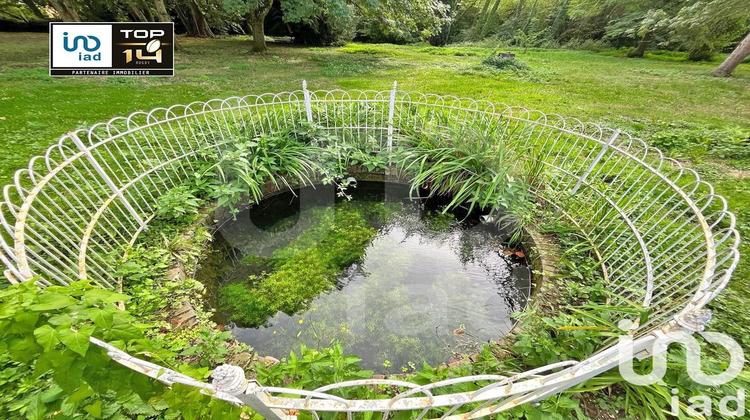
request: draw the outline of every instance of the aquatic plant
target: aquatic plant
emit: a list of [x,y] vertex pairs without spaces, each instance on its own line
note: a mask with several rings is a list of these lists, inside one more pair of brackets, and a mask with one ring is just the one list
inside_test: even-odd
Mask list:
[[342,268],[349,266],[361,258],[365,249],[376,234],[376,230],[369,226],[361,213],[344,203],[332,209],[326,208],[318,210],[327,213],[320,223],[309,228],[288,245],[274,252],[273,259],[280,262],[274,271],[260,275],[250,276],[246,281],[226,285],[219,289],[219,305],[222,310],[231,313],[230,319],[243,325],[258,326],[280,311],[288,314],[292,314],[304,308],[306,304],[321,293],[335,286],[337,281],[336,276]]

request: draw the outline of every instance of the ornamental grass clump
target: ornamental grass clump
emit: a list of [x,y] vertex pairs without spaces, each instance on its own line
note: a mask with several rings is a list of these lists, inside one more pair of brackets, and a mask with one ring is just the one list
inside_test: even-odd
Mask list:
[[463,205],[470,212],[476,209],[491,212],[504,210],[523,205],[531,199],[521,163],[525,161],[513,135],[502,128],[499,122],[483,122],[460,128],[450,129],[446,132],[416,131],[411,134],[399,162],[401,169],[407,173],[412,174],[411,189],[413,194],[421,188],[426,188],[429,192],[429,196],[449,196],[452,200],[444,207],[444,213]]
[[262,188],[265,183],[272,182],[278,189],[282,185],[290,187],[289,182],[299,182],[306,185],[312,184],[311,180],[318,171],[318,168],[312,146],[298,139],[290,129],[275,134],[264,134],[248,139],[241,137],[231,139],[220,149],[208,149],[202,155],[207,164],[201,173],[204,189],[210,197],[216,199],[219,207],[226,206],[234,215],[239,211],[238,206],[248,194],[251,202],[258,203],[264,197]]

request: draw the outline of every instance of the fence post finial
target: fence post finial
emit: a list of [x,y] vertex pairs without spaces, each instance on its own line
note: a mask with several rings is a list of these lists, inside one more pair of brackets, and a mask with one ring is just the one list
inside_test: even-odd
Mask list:
[[248,382],[245,376],[244,370],[238,366],[226,364],[222,364],[215,369],[212,374],[212,383],[217,390],[234,395],[243,393],[247,390]]

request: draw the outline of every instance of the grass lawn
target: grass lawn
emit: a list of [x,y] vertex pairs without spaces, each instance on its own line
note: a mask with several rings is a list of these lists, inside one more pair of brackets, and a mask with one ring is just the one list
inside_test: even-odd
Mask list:
[[[271,44],[268,54],[251,55],[248,38],[182,39],[184,50],[177,52],[175,78],[50,78],[47,69],[47,34],[0,34],[0,129],[3,152],[0,156],[0,183],[10,183],[13,172],[26,164],[31,156],[41,153],[65,131],[139,110],[228,96],[299,89],[304,78],[312,89],[368,89],[387,90],[396,79],[401,89],[462,96],[507,103],[611,125],[640,135],[647,140],[665,124],[689,122],[718,127],[736,126],[750,131],[750,64],[742,64],[731,78],[714,78],[707,75],[718,63],[693,63],[676,61],[670,56],[630,59],[607,54],[567,50],[511,50],[532,69],[525,72],[499,72],[480,63],[493,49],[473,46],[441,48],[434,47],[351,44],[341,48],[304,48]],[[707,159],[695,166],[728,199],[743,234],[750,237],[750,171],[750,160],[733,159],[730,163]],[[715,320],[710,326],[712,330],[727,331],[750,350],[750,314],[745,312],[750,299],[750,264],[743,260],[729,288],[714,304]],[[742,246],[743,255],[750,255],[750,246]]]

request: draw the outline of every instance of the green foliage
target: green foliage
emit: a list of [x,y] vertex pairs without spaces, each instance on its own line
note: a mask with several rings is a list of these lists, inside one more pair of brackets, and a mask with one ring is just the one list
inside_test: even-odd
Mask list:
[[260,276],[252,276],[245,282],[229,284],[219,289],[219,300],[221,308],[230,313],[233,321],[252,326],[262,325],[266,320],[281,311],[291,315],[299,310],[321,293],[335,286],[336,276],[342,268],[349,266],[361,258],[364,249],[368,246],[376,231],[367,225],[361,213],[343,203],[334,210],[327,208],[318,210],[325,212],[320,222],[304,232],[295,240],[287,246],[275,251],[272,257],[278,264],[274,271]]
[[213,367],[225,362],[229,351],[224,344],[228,340],[232,338],[232,334],[230,331],[218,332],[207,329],[200,329],[196,342],[193,346],[189,347],[181,352],[180,355],[185,356],[189,356],[196,360],[197,365],[204,367]]
[[443,211],[446,211],[465,205],[470,212],[477,208],[490,213],[503,212],[514,208],[520,211],[527,210],[530,204],[530,196],[523,175],[519,170],[518,163],[529,157],[524,154],[525,148],[519,144],[513,133],[503,129],[495,122],[479,122],[471,126],[451,130],[447,133],[437,133],[416,131],[410,134],[409,143],[399,158],[398,164],[405,172],[414,174],[411,183],[413,192],[422,187],[428,188],[430,196],[443,195],[452,198]]
[[687,157],[699,162],[705,157],[728,159],[745,159],[750,158],[750,132],[735,126],[728,126],[716,128],[704,125],[683,123],[673,123],[669,124],[659,124],[650,129],[645,138],[652,145],[674,156]]
[[169,220],[173,220],[177,222],[181,222],[189,220],[192,216],[196,215],[202,202],[192,194],[188,186],[181,186],[172,189],[157,198],[157,207],[156,216],[161,219]]
[[113,303],[130,300],[129,296],[101,289],[84,282],[78,282],[65,287],[51,286],[41,290],[31,281],[0,290],[0,364],[3,372],[0,376],[0,417],[11,418],[44,419],[57,413],[70,418],[84,417],[97,418],[124,418],[142,416],[166,418],[195,418],[211,413],[222,419],[239,415],[239,410],[218,400],[210,400],[193,389],[167,389],[157,382],[118,364],[109,358],[107,351],[89,342],[90,337],[95,337],[135,354],[149,354],[158,359],[160,363],[170,365],[175,362],[173,353],[160,347],[159,342],[144,340],[143,330],[149,326],[141,324],[127,312],[117,309]]
[[504,71],[508,70],[517,71],[524,71],[529,69],[529,66],[525,63],[513,57],[504,57],[496,54],[492,54],[484,59],[482,62],[485,65],[493,67]]
[[264,134],[250,139],[239,137],[231,138],[222,150],[210,149],[203,152],[202,157],[212,164],[203,175],[210,175],[213,181],[208,188],[210,197],[217,200],[217,206],[228,207],[234,215],[239,211],[238,206],[249,196],[249,203],[260,201],[263,195],[263,185],[269,181],[278,188],[283,184],[287,185],[291,182],[310,183],[310,177],[314,172],[316,166],[307,145],[297,140],[290,130],[272,134]]
[[[312,390],[325,385],[350,380],[369,379],[374,372],[368,370],[364,370],[356,363],[361,360],[357,356],[345,354],[340,343],[333,342],[331,346],[317,350],[301,345],[299,355],[293,351],[282,363],[267,367],[260,363],[254,367],[260,382],[269,386],[288,386],[294,388],[308,389]],[[363,395],[354,395],[347,387],[334,392],[341,397],[360,397]]]
[[728,0],[701,0],[684,6],[670,22],[669,27],[671,34],[670,42],[678,45],[688,51],[690,60],[694,61],[711,59],[713,55],[748,31],[747,22],[750,17],[750,9],[742,1]]

